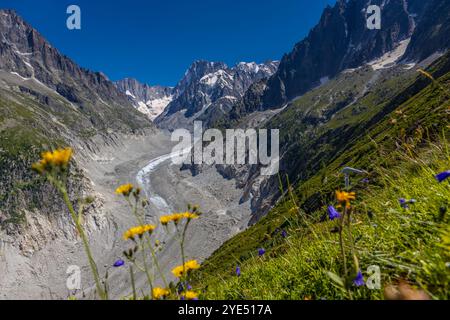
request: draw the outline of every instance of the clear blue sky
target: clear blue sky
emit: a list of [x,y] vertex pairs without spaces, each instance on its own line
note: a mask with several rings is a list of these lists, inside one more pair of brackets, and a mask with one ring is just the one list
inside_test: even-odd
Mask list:
[[[193,61],[199,59],[224,62],[231,65],[241,61],[252,61],[261,62],[271,59],[280,59],[284,53],[289,52],[295,43],[302,39],[318,21],[322,11],[327,4],[334,4],[336,0],[123,0],[1,0],[0,7],[14,9],[49,40],[58,49],[82,66],[95,71],[103,71],[112,81],[127,77],[133,77],[148,84],[175,85]],[[66,9],[69,4],[80,5],[82,13],[82,31],[69,31],[66,27]]]

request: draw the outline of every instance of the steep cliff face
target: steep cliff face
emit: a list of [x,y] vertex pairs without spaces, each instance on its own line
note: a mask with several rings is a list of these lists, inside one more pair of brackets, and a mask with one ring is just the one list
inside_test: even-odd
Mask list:
[[424,1],[422,3],[428,3],[422,19],[419,22],[413,35],[409,46],[405,54],[405,59],[411,61],[419,61],[424,59],[437,52],[443,53],[446,49],[450,48],[450,1],[434,0]]
[[264,96],[264,103],[266,107],[278,106],[302,94],[313,87],[321,83],[321,79],[332,78],[342,70],[357,67],[392,50],[402,41],[410,37],[414,29],[415,22],[412,13],[408,11],[408,5],[412,6],[416,11],[421,9],[417,1],[396,0],[392,1],[371,1],[370,4],[379,5],[382,11],[382,25],[380,30],[370,30],[366,27],[368,0],[353,0],[351,1],[340,1],[333,7],[326,8],[318,25],[312,29],[308,37],[296,45],[291,53],[285,55],[281,61],[278,72],[268,81],[268,88]]

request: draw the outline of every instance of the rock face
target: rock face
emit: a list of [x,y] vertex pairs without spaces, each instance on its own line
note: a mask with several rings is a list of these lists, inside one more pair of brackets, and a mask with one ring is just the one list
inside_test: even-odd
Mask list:
[[173,93],[174,91],[172,87],[156,86],[150,86],[139,82],[135,79],[129,78],[128,78],[115,82],[116,87],[122,92],[126,94],[137,110],[147,115],[152,121],[163,112],[166,107],[173,99]]
[[429,3],[427,6],[422,18],[419,22],[413,35],[409,46],[405,54],[405,59],[412,61],[421,61],[436,52],[445,52],[446,49],[450,48],[450,2],[441,0],[431,0],[429,1],[423,1],[423,3]]
[[316,86],[325,78],[332,78],[344,69],[357,67],[392,50],[402,41],[410,37],[414,28],[414,13],[408,11],[408,3],[415,4],[418,10],[418,1],[395,0],[391,1],[371,1],[370,4],[381,6],[382,14],[382,25],[380,30],[370,30],[366,27],[368,0],[352,0],[350,1],[340,1],[333,7],[326,8],[319,23],[310,33],[307,38],[296,45],[291,53],[283,57],[278,72],[268,81],[268,89],[264,97],[264,102],[267,107],[280,105]]
[[131,105],[126,95],[118,90],[115,86],[104,74],[87,70],[80,67],[49,44],[44,38],[13,11],[9,10],[0,10],[0,70],[9,72],[21,81],[29,80],[43,89],[52,91],[66,99],[79,111],[87,116],[92,124],[98,129],[121,129],[126,130],[152,126],[150,122],[140,115]]
[[211,117],[215,117],[220,114],[224,114],[229,111],[234,104],[240,99],[248,88],[254,83],[262,79],[267,78],[275,72],[278,66],[278,62],[268,62],[263,64],[249,63],[242,62],[231,68],[225,64],[220,62],[196,61],[190,67],[183,78],[174,89],[174,99],[156,120],[157,125],[163,128],[174,129],[181,127],[188,126],[196,119],[209,122]]
[[[328,6],[324,11],[318,24],[312,29],[307,37],[296,45],[291,52],[282,57],[278,70],[267,82],[251,88],[240,102],[233,109],[225,122],[231,119],[238,119],[247,114],[256,111],[279,108],[311,89],[322,84],[347,69],[355,68],[376,59],[393,50],[413,37],[408,49],[409,55],[415,61],[423,59],[439,49],[448,48],[448,38],[444,32],[439,32],[440,36],[433,35],[435,46],[428,49],[422,48],[427,46],[424,42],[439,28],[445,31],[449,24],[443,22],[448,20],[448,1],[440,0],[427,1],[415,0],[370,1],[364,0],[341,0],[333,7]],[[381,30],[369,30],[366,25],[367,17],[367,7],[371,4],[380,6],[382,17]],[[430,28],[430,24],[434,24],[434,28]],[[435,16],[440,16],[436,21]]]
[[[101,146],[117,144],[123,135],[136,135],[155,131],[151,122],[134,108],[127,95],[119,91],[113,83],[102,73],[94,72],[81,68],[49,44],[44,38],[13,11],[0,9],[0,237],[4,231],[23,252],[29,253],[40,249],[56,238],[77,239],[69,215],[60,197],[53,188],[31,171],[31,164],[38,160],[41,151],[69,145],[75,149],[70,190],[71,199],[76,202],[76,197],[93,194],[97,191],[79,163],[92,157]],[[86,221],[89,231],[101,229],[105,222],[102,216],[102,198],[100,194],[94,203],[88,208]]]

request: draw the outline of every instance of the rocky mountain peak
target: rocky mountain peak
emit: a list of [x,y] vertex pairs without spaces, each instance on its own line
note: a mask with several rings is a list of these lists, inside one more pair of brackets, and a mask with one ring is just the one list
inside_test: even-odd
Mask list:
[[225,112],[238,100],[253,83],[262,79],[270,77],[277,69],[278,65],[278,61],[270,61],[260,64],[253,62],[241,62],[231,68],[222,62],[212,62],[201,60],[194,62],[186,72],[183,78],[177,85],[174,90],[174,100],[169,104],[164,112],[156,119],[156,123],[161,127],[171,129],[176,127],[189,125],[192,121],[200,117],[205,117],[216,116]]
[[[406,0],[382,1],[373,1],[369,3],[382,6],[382,30],[369,30],[366,25],[368,1],[364,0],[338,1],[334,7],[326,7],[319,22],[304,40],[296,44],[292,52],[284,56],[277,73],[270,79],[268,85],[270,89],[266,94],[265,103],[270,106],[279,105],[305,92],[320,83],[320,79],[327,77],[333,77],[346,68],[353,68],[361,65],[394,49],[401,41],[411,37],[411,33],[414,28],[408,8]],[[410,0],[411,3],[418,2]]]

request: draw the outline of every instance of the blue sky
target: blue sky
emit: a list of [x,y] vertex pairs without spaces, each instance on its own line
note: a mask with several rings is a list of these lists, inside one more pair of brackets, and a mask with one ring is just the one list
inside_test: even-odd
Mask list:
[[[270,59],[280,59],[284,53],[289,52],[295,43],[302,39],[318,21],[322,11],[327,4],[334,4],[335,0],[160,0],[129,0],[125,1],[113,0],[1,0],[0,7],[14,9],[49,40],[58,49],[82,66],[95,71],[102,71],[112,80],[128,77],[133,77],[148,84],[175,85],[192,62],[199,59],[215,61],[223,61],[230,65],[243,61],[263,62]],[[80,5],[82,13],[82,30],[69,31],[66,27],[66,8],[72,4]]]

